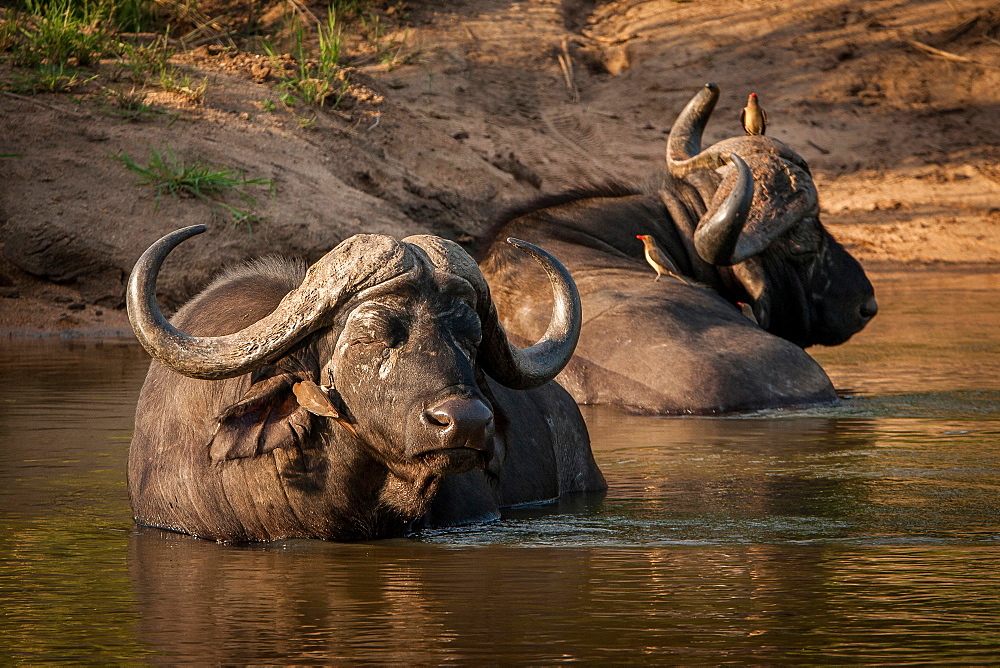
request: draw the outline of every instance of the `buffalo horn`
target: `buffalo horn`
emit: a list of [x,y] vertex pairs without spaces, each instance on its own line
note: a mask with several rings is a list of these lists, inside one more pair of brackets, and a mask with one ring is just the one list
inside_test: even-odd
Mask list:
[[128,314],[135,334],[149,354],[168,368],[183,375],[208,380],[236,377],[276,359],[306,335],[327,324],[336,305],[345,298],[346,286],[361,287],[384,280],[374,272],[365,272],[354,263],[337,262],[337,258],[360,254],[366,256],[374,267],[389,267],[398,264],[393,261],[402,251],[398,243],[381,235],[357,235],[342,243],[309,269],[304,283],[284,297],[273,312],[244,329],[229,335],[199,337],[181,332],[167,321],[156,303],[155,286],[159,270],[167,254],[184,240],[206,231],[204,224],[177,230],[163,237],[147,249],[139,259],[130,275],[126,297]]
[[701,144],[704,130],[719,97],[719,87],[713,83],[708,83],[692,98],[678,116],[673,125],[667,142],[666,161],[670,174],[676,178],[683,178],[696,169],[714,170],[724,165],[727,154],[737,154],[743,156],[754,154],[771,154],[791,162],[808,172],[808,166],[802,158],[783,143],[771,137],[757,135],[727,138],[703,150]]
[[509,388],[523,390],[538,387],[552,379],[562,370],[572,356],[579,338],[582,321],[581,301],[574,281],[563,265],[549,253],[531,243],[511,238],[506,242],[536,260],[546,272],[549,278],[554,300],[553,312],[547,330],[537,343],[525,349],[519,349],[511,344],[499,320],[488,285],[479,268],[463,249],[453,242],[437,237],[420,235],[404,239],[404,241],[420,246],[437,266],[468,281],[477,293],[477,311],[482,322],[483,334],[479,360],[484,370],[493,378]]
[[[745,248],[743,229],[748,216],[754,192],[753,180],[750,170],[744,161],[737,154],[729,154],[727,158],[736,171],[736,180],[717,206],[711,205],[699,222],[694,234],[694,243],[699,256],[705,261],[715,265],[729,266],[743,261],[752,255],[755,249]],[[720,188],[715,199],[719,199]]]
[[577,345],[582,325],[581,300],[575,283],[568,271],[555,257],[539,247],[525,241],[509,237],[506,241],[515,248],[530,256],[542,266],[549,278],[554,304],[549,324],[540,341],[525,349],[518,349],[510,343],[497,315],[492,299],[487,303],[488,313],[483,320],[483,344],[486,354],[482,362],[483,367],[494,379],[510,388],[524,390],[538,387],[553,379],[568,363]]
[[711,151],[701,152],[702,134],[719,97],[719,87],[714,83],[707,83],[687,104],[676,119],[671,129],[667,143],[666,160],[670,174],[676,178],[682,178],[695,169],[714,169],[724,165],[724,159],[720,154]]

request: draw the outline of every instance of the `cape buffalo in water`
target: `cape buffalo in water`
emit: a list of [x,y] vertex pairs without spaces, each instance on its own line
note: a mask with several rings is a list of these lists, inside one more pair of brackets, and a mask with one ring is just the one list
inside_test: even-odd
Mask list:
[[538,261],[550,278],[555,308],[543,340],[524,350],[512,347],[499,323],[487,284],[474,261],[457,244],[432,236],[412,236],[400,242],[382,235],[357,235],[343,242],[309,269],[286,261],[261,261],[225,273],[166,322],[155,301],[155,284],[162,261],[177,244],[204,230],[202,225],[175,231],[150,246],[132,271],[127,296],[129,315],[138,338],[154,358],[139,399],[128,467],[128,491],[137,522],[222,541],[260,541],[293,537],[351,540],[404,534],[420,519],[434,527],[495,518],[504,506],[551,500],[566,492],[604,489],[604,480],[592,457],[586,427],[572,398],[551,380],[569,360],[580,333],[580,301],[571,277],[554,258],[532,244],[511,240],[512,245]]
[[[718,98],[718,88],[710,83],[687,104],[671,130],[667,148],[668,173],[656,187],[645,189],[616,185],[570,192],[512,211],[498,222],[498,239],[511,235],[541,244],[559,256],[574,277],[582,297],[584,325],[575,357],[558,378],[579,403],[611,403],[650,413],[708,413],[835,401],[831,380],[802,348],[815,344],[838,345],[863,328],[878,310],[872,286],[859,264],[820,224],[816,190],[805,161],[783,143],[766,136],[733,137],[701,150],[701,134]],[[481,264],[510,335],[529,339],[542,330],[552,303],[542,288],[542,275],[502,244],[493,242]],[[650,235],[679,273],[659,281],[646,261],[638,235]],[[752,308],[753,320],[741,313],[741,302]]]

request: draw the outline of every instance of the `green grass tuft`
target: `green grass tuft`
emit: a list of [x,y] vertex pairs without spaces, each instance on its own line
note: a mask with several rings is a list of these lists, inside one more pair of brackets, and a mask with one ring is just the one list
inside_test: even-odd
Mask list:
[[146,92],[141,89],[137,90],[134,86],[128,91],[122,89],[106,88],[105,97],[111,102],[114,113],[128,121],[137,121],[161,115],[166,115],[166,112],[146,102]]
[[143,166],[124,151],[111,155],[140,177],[137,185],[151,185],[157,192],[157,206],[164,193],[174,197],[191,196],[207,201],[227,212],[232,217],[233,225],[245,224],[252,232],[252,224],[265,221],[249,210],[236,207],[224,201],[223,196],[234,192],[249,208],[257,205],[257,199],[246,190],[247,186],[265,186],[274,195],[274,180],[264,178],[248,179],[242,170],[215,166],[201,160],[188,164],[168,146],[162,152],[151,147],[149,161]]
[[335,74],[340,62],[342,35],[340,28],[337,24],[337,14],[332,4],[328,9],[326,28],[321,24],[317,26],[319,53],[319,62],[318,69],[321,76],[329,79]]
[[168,44],[168,35],[164,34],[147,44],[138,44],[123,40],[119,47],[119,66],[123,72],[127,72],[130,79],[135,83],[145,83],[152,78],[158,78],[167,70],[171,68],[167,61],[176,53]]
[[[290,73],[285,73],[277,87],[280,92],[279,98],[285,106],[293,107],[300,102],[319,107],[329,106],[336,107],[349,87],[349,82],[343,74],[340,66],[342,35],[338,22],[336,6],[329,5],[326,23],[317,26],[318,58],[314,58],[306,46],[306,34],[300,22],[293,29],[294,43],[292,54],[297,68]],[[265,43],[263,48],[271,60],[277,63],[280,59],[273,44]],[[283,67],[277,66],[277,70],[284,72]]]
[[17,72],[11,80],[7,82],[6,88],[14,93],[28,94],[69,92],[79,85],[92,80],[97,76],[83,77],[80,72],[61,65],[43,65],[25,72]]
[[18,66],[87,66],[109,52],[116,42],[108,24],[108,13],[105,6],[86,2],[81,3],[70,0],[26,0],[25,7],[30,16],[15,14],[13,19],[18,29],[18,37],[13,45],[12,62]]

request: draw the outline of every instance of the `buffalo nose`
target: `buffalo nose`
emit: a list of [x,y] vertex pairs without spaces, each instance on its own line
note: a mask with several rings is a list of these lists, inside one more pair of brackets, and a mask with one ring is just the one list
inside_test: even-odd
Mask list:
[[878,313],[878,305],[874,296],[871,296],[864,305],[861,306],[860,311],[861,315],[866,319],[871,319]]
[[424,414],[425,424],[445,442],[445,447],[469,447],[477,449],[485,449],[485,430],[493,419],[492,410],[482,401],[475,398],[451,397],[426,410]]

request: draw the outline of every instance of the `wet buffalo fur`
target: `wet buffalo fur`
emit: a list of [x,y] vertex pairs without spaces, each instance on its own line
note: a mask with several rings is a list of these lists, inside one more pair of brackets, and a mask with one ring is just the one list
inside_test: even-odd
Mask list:
[[[692,234],[707,206],[705,184],[718,186],[719,176],[712,172],[702,175],[701,188],[662,173],[643,186],[614,182],[571,189],[510,207],[495,218],[486,234],[480,261],[507,331],[527,339],[538,335],[551,303],[540,288],[542,275],[505,248],[504,239],[509,236],[540,244],[559,258],[575,278],[583,301],[584,325],[575,357],[558,379],[580,403],[613,403],[641,413],[712,413],[834,401],[837,397],[826,374],[801,348],[815,344],[834,345],[845,341],[871,318],[872,287],[859,264],[828,233],[815,217],[808,217],[771,242],[763,252],[735,266],[715,266],[701,259],[695,248]],[[645,261],[639,234],[651,234],[662,251],[680,268],[684,281],[670,278],[654,282],[657,273]],[[755,314],[756,324],[741,313],[741,303],[747,303]],[[684,211],[683,220],[676,220],[670,211]],[[668,211],[665,198],[676,205]]]
[[[403,535],[420,527],[453,525],[496,519],[505,506],[551,501],[568,492],[604,490],[605,484],[591,454],[585,425],[573,399],[553,381],[531,391],[513,391],[489,379],[475,361],[453,353],[459,330],[479,327],[474,311],[458,307],[449,296],[421,288],[418,294],[385,297],[383,303],[404,316],[389,327],[408,326],[407,339],[394,344],[399,374],[366,362],[366,344],[344,347],[339,335],[354,326],[350,316],[369,301],[338,314],[331,325],[310,334],[275,362],[229,380],[200,380],[179,375],[153,361],[140,395],[128,471],[129,495],[137,523],[222,541],[241,542],[300,537],[351,540]],[[281,299],[303,281],[306,264],[271,258],[229,269],[176,313],[171,322],[182,331],[199,336],[218,336],[235,332],[270,313]],[[474,408],[480,400],[493,414],[481,452],[455,461],[408,455],[396,434],[413,411],[424,411],[442,396],[457,396]],[[319,415],[300,402],[293,388],[300,382],[336,386],[330,393],[331,415]],[[449,355],[457,360],[453,373],[444,367]],[[424,371],[433,362],[444,372]]]

